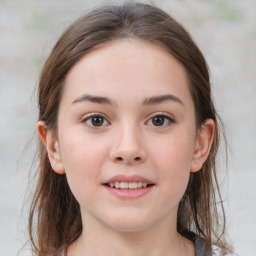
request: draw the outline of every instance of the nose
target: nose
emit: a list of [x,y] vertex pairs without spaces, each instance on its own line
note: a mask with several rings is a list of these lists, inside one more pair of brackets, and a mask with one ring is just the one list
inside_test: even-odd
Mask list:
[[133,129],[128,130],[127,128],[127,130],[122,132],[118,132],[114,139],[113,140],[113,146],[110,152],[110,158],[113,162],[117,163],[128,164],[126,165],[138,164],[142,163],[146,160],[146,156],[145,145],[143,142],[142,135],[137,132]]

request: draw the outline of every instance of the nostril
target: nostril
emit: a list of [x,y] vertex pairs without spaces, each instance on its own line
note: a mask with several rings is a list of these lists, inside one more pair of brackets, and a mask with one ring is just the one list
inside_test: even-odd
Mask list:
[[[125,160],[121,157],[116,157],[116,161],[122,161]],[[141,161],[141,157],[135,157],[134,160],[137,161]]]

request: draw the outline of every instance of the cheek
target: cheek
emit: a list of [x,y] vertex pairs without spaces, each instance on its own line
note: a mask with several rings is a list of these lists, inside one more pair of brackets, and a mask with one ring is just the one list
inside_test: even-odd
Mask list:
[[95,140],[89,137],[85,138],[77,134],[73,136],[69,136],[69,138],[62,140],[61,149],[61,154],[63,162],[67,172],[77,172],[81,171],[83,173],[91,170],[93,166],[97,165],[97,163],[101,162],[101,158],[105,157],[106,153],[106,145],[103,145],[103,140]]
[[84,143],[82,139],[76,141],[75,139],[70,139],[63,141],[61,155],[70,188],[77,199],[79,199],[81,192],[87,190],[91,193],[93,188],[92,184],[99,182],[98,176],[101,172],[102,164],[106,156],[106,147],[103,146],[102,143],[93,142],[87,139]]
[[178,136],[171,136],[162,141],[156,141],[158,140],[153,141],[151,148],[151,155],[154,159],[154,161],[160,165],[158,169],[168,170],[183,172],[183,171],[188,172],[190,171],[190,166],[193,156],[194,148],[194,144],[190,137],[183,134],[182,136],[176,135]]
[[152,147],[151,155],[153,159],[152,161],[155,168],[159,174],[159,182],[164,185],[163,189],[164,189],[167,195],[177,197],[177,199],[180,199],[184,193],[188,183],[190,172],[190,167],[193,155],[193,151],[194,147],[193,142],[189,136],[184,136],[184,133],[183,136],[177,136],[166,139],[164,143],[160,143],[156,141],[152,144],[155,147]]

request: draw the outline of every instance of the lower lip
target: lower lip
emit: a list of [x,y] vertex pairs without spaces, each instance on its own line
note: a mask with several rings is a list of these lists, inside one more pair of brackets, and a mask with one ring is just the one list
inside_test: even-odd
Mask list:
[[115,196],[122,199],[135,199],[143,196],[147,194],[153,189],[154,186],[155,185],[144,188],[130,189],[120,189],[109,187],[104,185],[105,188],[111,193]]

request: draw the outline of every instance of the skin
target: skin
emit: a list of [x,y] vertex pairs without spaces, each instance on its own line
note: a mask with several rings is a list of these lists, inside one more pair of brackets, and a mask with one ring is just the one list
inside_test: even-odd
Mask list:
[[[156,255],[195,255],[194,245],[189,241],[178,234],[176,230],[177,212],[179,202],[185,191],[189,178],[190,172],[198,172],[209,154],[214,132],[214,122],[209,118],[199,130],[196,129],[194,104],[189,89],[185,69],[166,49],[156,44],[136,39],[122,39],[102,44],[84,56],[71,68],[66,79],[59,110],[57,136],[40,120],[37,125],[38,132],[48,151],[49,158],[54,171],[60,174],[66,174],[69,185],[81,208],[82,222],[85,228],[79,238],[68,247],[68,256],[85,255],[135,255]],[[149,193],[139,198],[130,200],[121,199],[113,196],[101,183],[118,174],[131,175],[139,175],[152,181],[155,185]],[[147,98],[164,95],[176,96],[170,99],[151,104],[144,104]],[[107,97],[112,103],[96,103],[85,99],[85,95]],[[92,123],[91,114],[102,115],[98,126]],[[160,125],[155,124],[153,117],[160,116]]]

